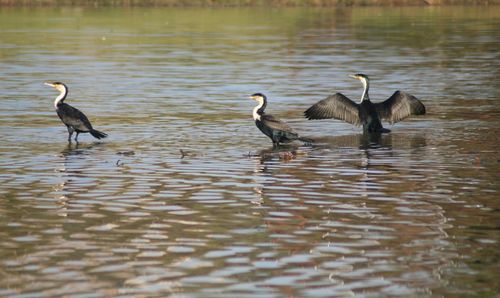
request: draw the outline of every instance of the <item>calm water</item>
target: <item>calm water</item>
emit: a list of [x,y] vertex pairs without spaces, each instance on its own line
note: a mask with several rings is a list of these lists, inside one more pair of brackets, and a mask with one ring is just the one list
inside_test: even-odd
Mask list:
[[[261,297],[402,296],[436,296],[493,295],[500,289],[499,280],[500,105],[499,100],[500,7],[463,8],[363,8],[330,10],[280,9],[34,9],[0,9],[0,296],[33,297],[72,295],[84,297],[135,296],[232,297],[236,295]],[[429,113],[394,125],[391,133],[371,142],[360,137],[361,129],[336,121],[306,121],[301,114],[308,106],[338,90],[356,100],[361,94],[361,84],[346,75],[360,71],[372,76],[371,96],[374,101],[384,100],[399,88],[420,97]],[[255,128],[250,112],[256,103],[246,97],[258,91],[269,96],[268,112],[287,120],[296,130],[319,141],[314,147],[297,144],[272,152],[270,141]],[[85,111],[96,128],[110,134],[104,142],[97,142],[88,135],[80,135],[80,144],[67,145],[67,132],[52,109],[56,91],[42,84],[46,80],[67,82],[70,92],[67,102]]]

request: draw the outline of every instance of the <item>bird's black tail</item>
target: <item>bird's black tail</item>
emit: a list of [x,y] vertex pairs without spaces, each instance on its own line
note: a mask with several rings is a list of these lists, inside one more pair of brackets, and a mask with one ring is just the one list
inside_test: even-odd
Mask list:
[[90,132],[90,134],[94,137],[98,139],[106,138],[107,136],[107,134],[99,131],[97,130],[92,129]]
[[302,137],[299,137],[298,140],[303,142],[305,144],[303,145],[310,146],[315,142],[311,139]]

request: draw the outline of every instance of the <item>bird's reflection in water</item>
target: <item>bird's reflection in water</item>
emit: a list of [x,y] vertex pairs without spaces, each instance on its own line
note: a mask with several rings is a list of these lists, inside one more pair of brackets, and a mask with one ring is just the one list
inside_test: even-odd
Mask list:
[[56,199],[59,206],[58,215],[64,217],[68,216],[68,213],[71,208],[71,200],[75,193],[83,193],[88,191],[88,187],[80,184],[81,181],[88,181],[89,175],[85,172],[89,167],[89,159],[85,157],[95,153],[96,148],[104,148],[105,143],[99,142],[94,142],[90,143],[67,143],[58,155],[61,159],[60,163],[61,167],[55,170],[60,173],[62,182],[55,184],[53,188]]
[[322,149],[339,150],[359,149],[366,158],[370,158],[370,154],[379,150],[386,152],[390,152],[393,148],[404,149],[411,149],[422,148],[426,146],[426,139],[424,135],[418,134],[388,134],[372,133],[368,134],[364,133],[360,134],[336,136],[318,137],[313,139],[313,143],[309,146],[301,146],[293,144],[280,145],[279,147],[272,147],[260,150],[255,153],[250,153],[248,157],[257,156],[262,164],[268,161],[290,161],[295,159],[299,156],[307,155],[311,152],[318,151]]
[[96,148],[99,148],[100,146],[104,146],[105,143],[96,142],[86,144],[80,143],[67,143],[64,148],[60,153],[60,157],[62,157],[61,163],[62,167],[56,170],[61,173],[65,173],[62,178],[65,180],[57,190],[62,190],[66,187],[72,182],[74,178],[78,178],[85,177],[84,172],[87,167],[86,159],[81,158],[84,156],[87,156],[92,154]]
[[413,159],[411,152],[415,149],[421,148],[425,148],[427,143],[424,135],[420,134],[387,134],[373,133],[371,134],[360,134],[321,138],[316,140],[316,150],[326,149],[332,152],[339,159],[332,162],[332,166],[338,165],[338,170],[340,174],[344,171],[348,172],[352,170],[359,171],[357,176],[353,176],[351,183],[357,187],[360,197],[368,201],[372,188],[381,191],[386,188],[386,176],[398,171],[402,165],[398,161],[404,162],[405,159]]
[[90,143],[67,143],[67,144],[61,152],[61,156],[66,157],[68,157],[78,155],[87,155],[92,153],[91,149],[101,147],[99,146],[104,146],[105,143],[99,142],[94,142]]
[[365,150],[370,149],[391,149],[395,147],[398,148],[412,149],[426,146],[426,140],[424,135],[400,134],[390,134],[371,133],[367,134],[361,134],[323,137],[315,138],[314,148],[318,149],[318,148],[322,149],[329,148],[327,149],[341,148],[345,149],[348,148]]

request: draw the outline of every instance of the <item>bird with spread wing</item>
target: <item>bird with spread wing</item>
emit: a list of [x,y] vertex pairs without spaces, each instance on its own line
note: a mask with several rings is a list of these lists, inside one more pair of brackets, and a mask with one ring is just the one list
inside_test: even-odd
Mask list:
[[397,91],[385,101],[378,103],[371,103],[369,96],[369,79],[367,75],[361,74],[350,75],[351,77],[358,79],[362,82],[364,89],[360,102],[356,103],[347,97],[340,93],[336,93],[320,101],[312,106],[304,112],[305,117],[310,120],[321,119],[339,119],[357,126],[362,125],[364,133],[385,133],[391,131],[382,126],[381,120],[387,121],[391,124],[398,122],[412,115],[422,115],[426,113],[426,109],[422,102],[412,95],[401,91]]

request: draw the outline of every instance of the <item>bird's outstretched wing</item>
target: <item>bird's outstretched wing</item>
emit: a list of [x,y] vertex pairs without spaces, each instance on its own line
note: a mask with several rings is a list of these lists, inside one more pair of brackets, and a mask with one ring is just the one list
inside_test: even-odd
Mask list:
[[295,133],[293,130],[286,122],[282,121],[275,117],[271,115],[267,114],[263,114],[262,116],[261,114],[261,121],[270,128],[274,130],[278,130],[284,132]]
[[83,112],[67,104],[64,103],[59,105],[57,111],[58,115],[65,124],[71,126],[76,129],[83,131],[87,131],[92,130],[92,126],[90,122]]
[[411,115],[421,115],[425,114],[425,106],[414,96],[410,94],[400,91],[396,91],[393,95],[383,102],[379,103],[375,103],[375,107],[378,114],[381,120],[385,120],[392,124],[400,121]]
[[312,106],[304,112],[305,117],[310,120],[315,119],[327,119],[334,118],[340,120],[342,120],[355,125],[360,125],[363,123],[364,117],[360,110],[359,105],[340,93],[336,93],[318,102]]

